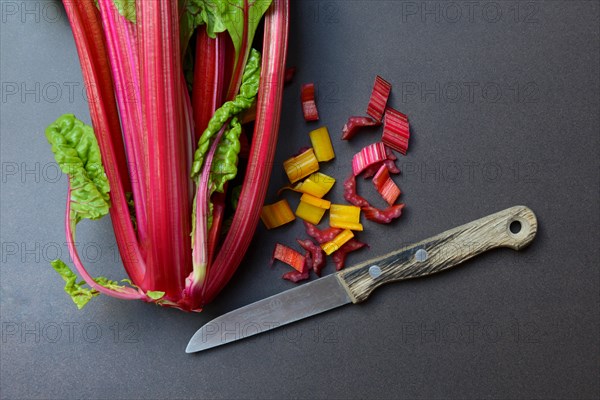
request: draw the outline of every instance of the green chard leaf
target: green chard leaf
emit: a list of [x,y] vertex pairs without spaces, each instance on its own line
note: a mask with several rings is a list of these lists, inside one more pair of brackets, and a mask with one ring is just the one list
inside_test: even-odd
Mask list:
[[[64,291],[69,294],[75,304],[77,305],[78,309],[82,309],[90,300],[100,294],[95,288],[83,287],[88,285],[83,281],[77,282],[77,276],[62,260],[58,259],[51,262],[51,265],[59,275],[61,275],[65,283]],[[94,278],[94,281],[103,286],[115,290],[119,290],[125,288],[117,282],[103,277]]]
[[120,285],[118,281],[109,280],[108,278],[102,277],[96,277],[98,278],[94,278],[94,281],[102,286],[106,287],[106,288],[118,291],[124,288],[126,286]]
[[131,22],[136,24],[136,3],[135,5],[136,0],[112,0],[116,8],[120,15],[121,15]]
[[70,268],[62,261],[57,259],[51,262],[52,267],[61,275],[65,282],[65,286],[64,289],[66,293],[70,295],[74,303],[77,305],[78,309],[82,309],[91,299],[100,294],[97,290],[90,288],[84,288],[85,282],[83,281],[78,283],[76,274],[72,272]]
[[99,219],[108,213],[110,208],[109,183],[101,159],[100,150],[92,128],[86,125],[71,114],[67,114],[60,117],[46,129],[46,137],[51,145],[56,160],[61,170],[69,176],[71,188],[71,206],[72,218],[76,224],[84,218],[94,220]]
[[[213,161],[212,171],[219,175],[223,175],[227,180],[231,179],[232,165],[233,160],[236,168],[233,177],[237,171],[237,158],[240,148],[239,136],[241,132],[241,126],[237,127],[239,121],[232,118],[251,107],[256,100],[260,78],[260,72],[261,54],[253,48],[245,68],[239,93],[233,101],[226,102],[214,114],[205,130],[200,138],[194,157],[191,175],[192,179],[198,178],[204,162],[204,158],[210,147],[211,141],[227,122],[231,119],[230,125],[217,149],[215,161],[219,161],[216,165]],[[221,179],[216,179],[217,184],[222,188]]]
[[205,25],[209,37],[215,38],[217,33],[227,31],[232,40],[236,53],[236,62],[244,62],[247,52],[251,47],[258,25],[271,4],[273,0],[180,0],[180,32],[182,53],[186,49],[194,31],[198,26]]
[[[74,225],[85,219],[95,220],[101,218],[107,214],[110,208],[109,183],[102,163],[100,151],[97,140],[91,127],[78,120],[74,115],[67,114],[60,117],[46,129],[46,135],[61,171],[68,175],[71,189],[71,213],[70,217]],[[62,260],[53,260],[50,265],[61,275],[65,282],[64,291],[69,294],[79,309],[83,308],[90,300],[100,294],[96,289],[88,287],[85,281],[77,282],[77,276]],[[123,285],[104,277],[98,277],[93,280],[100,285],[118,291],[124,289]],[[131,284],[129,280],[122,281]]]
[[165,292],[161,291],[147,291],[146,294],[148,297],[154,300],[158,300],[165,296]]
[[[124,17],[132,23],[136,23],[136,7],[135,0],[112,0],[112,1],[120,15]],[[96,7],[100,9],[99,5],[98,0],[94,0]]]
[[242,132],[242,127],[237,117],[232,117],[228,128],[224,133],[218,146],[212,162],[209,187],[223,194],[225,183],[235,178],[237,174],[238,155],[241,148],[240,140],[239,139]]
[[211,38],[215,38],[217,33],[225,32],[226,28],[221,13],[221,3],[226,3],[225,1],[187,0],[179,0],[180,14],[180,32],[181,48],[182,52],[186,51],[189,42],[196,28],[202,25],[206,25],[207,33]]
[[[263,16],[270,6],[273,0],[228,0],[226,1],[217,1],[218,5],[219,13],[225,26],[232,39],[238,58],[243,47],[250,48],[253,41],[256,30]],[[244,29],[247,28],[246,42],[244,44]]]

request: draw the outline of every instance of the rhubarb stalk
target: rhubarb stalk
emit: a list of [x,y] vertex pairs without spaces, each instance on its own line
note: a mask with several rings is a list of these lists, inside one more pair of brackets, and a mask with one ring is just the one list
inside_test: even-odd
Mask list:
[[103,39],[100,15],[92,0],[81,0],[75,2],[64,0],[65,9],[71,25],[80,61],[88,99],[93,128],[100,147],[103,163],[108,166],[106,173],[111,185],[110,197],[112,204],[110,213],[117,243],[126,271],[135,285],[142,283],[145,271],[145,264],[138,247],[138,241],[130,218],[126,195],[130,187],[127,164],[111,75],[105,43]]
[[142,112],[138,65],[139,65],[135,26],[124,17],[118,14],[117,10],[112,0],[98,0],[107,41],[107,45],[113,77],[115,81],[116,96],[119,107],[128,161],[133,179],[131,180],[136,213],[137,231],[140,242],[146,245],[146,212],[148,179],[147,174],[147,158],[146,144],[142,122]]
[[179,299],[184,286],[185,278],[191,270],[191,253],[189,244],[190,224],[189,217],[190,211],[187,163],[188,156],[186,146],[187,141],[180,116],[182,112],[181,63],[180,58],[178,4],[170,0],[136,1],[137,11],[138,41],[141,69],[143,122],[148,140],[148,174],[150,178],[148,194],[148,237],[153,246],[148,250],[148,269],[143,283],[146,289],[164,291],[169,299]]
[[265,18],[264,44],[260,83],[257,105],[257,115],[248,165],[237,208],[229,231],[214,261],[203,291],[203,303],[211,301],[230,279],[240,263],[250,244],[259,219],[261,206],[264,202],[270,174],[273,163],[279,127],[283,88],[285,80],[285,64],[287,52],[289,21],[289,0],[274,0]]

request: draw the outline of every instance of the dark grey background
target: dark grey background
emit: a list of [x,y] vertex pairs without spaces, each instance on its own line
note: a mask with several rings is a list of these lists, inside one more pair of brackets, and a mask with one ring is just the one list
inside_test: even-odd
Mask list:
[[[299,84],[316,81],[321,123],[330,127],[338,159],[322,169],[342,180],[349,172],[351,155],[378,137],[367,133],[350,144],[337,140],[346,117],[364,113],[375,74],[380,74],[394,85],[391,105],[410,115],[413,130],[409,155],[400,161],[404,174],[397,179],[407,206],[405,216],[389,227],[368,222],[361,236],[372,248],[352,255],[351,262],[361,261],[510,206],[524,204],[535,210],[541,227],[532,246],[521,254],[505,249],[475,259],[463,267],[435,277],[384,287],[361,306],[351,306],[260,336],[193,356],[183,353],[189,337],[203,324],[222,313],[294,286],[280,279],[287,267],[267,265],[275,241],[292,244],[294,238],[304,236],[301,222],[268,233],[261,225],[243,266],[217,301],[200,314],[187,314],[146,304],[99,297],[79,312],[62,289],[63,283],[47,263],[58,254],[67,257],[62,223],[67,179],[58,175],[43,131],[60,114],[70,111],[89,121],[77,55],[66,19],[55,1],[1,1],[2,136],[1,398],[363,398],[599,398],[599,385],[599,105],[599,5],[598,1],[475,2],[303,1],[293,3],[289,63],[299,68],[293,84],[286,89],[277,156],[268,199],[274,202],[276,189],[286,181],[280,163],[308,141],[307,132],[315,126],[303,123],[299,102]],[[109,220],[82,225],[77,236],[82,256],[93,273],[122,278]],[[369,183],[361,183],[361,191],[376,201]],[[342,201],[339,183],[330,199]],[[287,194],[294,208],[298,196]]]

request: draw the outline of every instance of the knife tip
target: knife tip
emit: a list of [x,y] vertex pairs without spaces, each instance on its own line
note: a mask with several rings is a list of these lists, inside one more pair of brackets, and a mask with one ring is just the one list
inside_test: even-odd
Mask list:
[[202,328],[196,332],[189,341],[185,350],[186,354],[196,353],[201,351],[206,350],[219,345],[221,343],[214,343],[206,339],[203,335],[203,330]]
[[194,333],[194,335],[190,340],[187,345],[185,351],[185,353],[190,354],[199,351],[199,350],[195,344],[194,345],[195,340],[194,339],[196,335]]

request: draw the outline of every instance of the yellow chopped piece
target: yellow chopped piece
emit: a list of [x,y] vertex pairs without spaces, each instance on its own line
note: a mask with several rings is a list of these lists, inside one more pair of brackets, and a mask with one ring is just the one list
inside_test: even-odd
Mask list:
[[330,208],[331,202],[312,196],[308,194],[302,194],[299,205],[296,211],[296,216],[302,219],[315,225],[319,224],[326,210]]
[[360,223],[360,214],[361,210],[360,207],[346,205],[332,204],[330,208],[330,226],[335,228],[348,229],[358,231],[362,231],[364,227]]
[[307,178],[298,186],[297,190],[303,193],[309,194],[316,197],[321,198],[329,192],[335,183],[335,179],[334,178],[319,172],[315,172]]
[[330,255],[336,251],[351,239],[355,236],[351,230],[346,229],[339,234],[331,241],[320,245],[327,255]]
[[301,202],[304,202],[323,209],[329,209],[331,205],[331,202],[311,195],[309,194],[303,194],[300,199]]
[[284,161],[283,166],[286,173],[291,183],[295,183],[301,179],[310,175],[319,170],[319,166],[318,161],[312,148],[311,148],[297,156]]
[[320,222],[326,211],[326,209],[322,208],[306,202],[302,201],[301,200],[296,210],[296,216],[314,225],[318,225]]
[[329,161],[335,158],[335,155],[330,136],[326,127],[321,127],[309,133],[310,138],[316,157],[319,162],[324,162]]
[[363,225],[361,223],[341,222],[343,223],[336,224],[335,228],[348,229],[354,231],[363,231],[364,229]]
[[271,229],[279,227],[288,223],[296,219],[291,209],[287,200],[284,199],[280,201],[270,205],[266,205],[262,208],[260,217],[267,229]]

